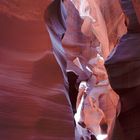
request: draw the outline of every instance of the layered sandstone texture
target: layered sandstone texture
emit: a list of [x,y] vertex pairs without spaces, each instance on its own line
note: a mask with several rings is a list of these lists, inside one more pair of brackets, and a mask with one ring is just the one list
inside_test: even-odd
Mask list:
[[[64,28],[61,40],[55,29],[47,28],[52,26],[49,21],[53,22],[54,20],[46,14],[47,8],[54,1],[50,0],[0,0],[0,139],[5,140],[74,140],[75,138],[74,130],[73,107],[70,102],[71,98],[76,98],[76,92],[70,91],[68,85],[75,88],[75,85],[69,85],[66,72],[72,72],[79,76],[78,81],[89,79],[89,74],[84,66],[90,59],[96,56],[96,47],[101,46],[103,55],[106,58],[109,53],[122,35],[126,32],[126,28],[124,22],[125,17],[122,11],[118,0],[94,0],[87,0],[92,11],[91,17],[97,21],[97,26],[94,26],[87,16],[84,16],[79,13],[79,7],[86,5],[82,5],[80,0],[73,0],[73,3],[69,0],[64,0],[64,4],[66,11],[67,18],[66,19],[66,29]],[[84,72],[74,65],[73,61],[77,56],[84,67]],[[63,28],[56,25],[56,30],[61,32]],[[139,15],[139,7],[135,4],[137,15]],[[61,13],[61,5],[57,10]],[[53,14],[57,9],[51,9]],[[134,0],[134,2],[139,3],[139,0]],[[62,52],[56,47],[59,46]],[[62,1],[58,0],[60,5]],[[64,23],[58,22],[59,25]],[[69,98],[69,94],[73,94]],[[73,104],[74,104],[76,99],[74,99]],[[55,21],[53,25],[55,27]],[[52,37],[56,35],[54,39]]]
[[68,99],[66,97],[67,89],[64,83],[63,76],[62,72],[59,66],[53,53],[50,38],[45,26],[44,17],[44,12],[48,6],[52,1],[48,0],[29,0],[2,0],[0,3],[0,139],[3,140],[64,140],[74,140],[74,126],[72,114],[72,110],[69,103]]

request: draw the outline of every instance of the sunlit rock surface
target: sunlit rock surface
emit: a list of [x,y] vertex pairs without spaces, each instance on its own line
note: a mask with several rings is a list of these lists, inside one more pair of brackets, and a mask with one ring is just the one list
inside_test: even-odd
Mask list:
[[[52,50],[52,41],[46,28],[44,17],[45,10],[52,1],[50,0],[1,0],[0,3],[0,97],[0,139],[5,140],[18,140],[16,139],[26,140],[74,140],[74,121],[72,112],[72,108],[69,102],[68,93],[70,94],[73,99],[75,104],[77,91],[75,87],[77,76],[78,78],[78,82],[88,79],[90,75],[86,69],[85,66],[89,59],[96,56],[96,51],[95,47],[99,46],[101,41],[103,47],[102,51],[105,52],[105,58],[112,49],[122,35],[126,32],[126,28],[124,24],[124,14],[123,14],[118,0],[114,1],[106,0],[95,0],[93,4],[94,0],[88,0],[90,8],[94,11],[94,6],[100,14],[92,17],[99,21],[99,27],[96,35],[91,33],[91,24],[93,29],[97,29],[86,19],[81,19],[78,10],[74,6],[71,1],[67,0],[64,1],[67,11],[67,29],[64,37],[62,41],[66,56],[66,60],[67,64],[66,69],[62,69],[56,59]],[[64,79],[64,71],[71,72],[73,73],[68,77],[75,78],[74,82],[70,82],[74,79],[68,79],[71,84],[69,89],[73,89],[68,92],[68,82],[66,76]],[[139,0],[133,0],[134,6],[139,19],[140,21]],[[84,70],[83,71],[73,64],[73,60],[78,57]],[[80,5],[80,0],[72,0],[77,2],[76,5]],[[96,2],[97,7],[94,5]],[[103,33],[101,29],[103,29]]]
[[[119,38],[126,32],[126,28],[124,24],[124,15],[121,8],[118,0],[116,1],[108,1],[104,0],[104,1],[97,0],[93,1],[89,0],[72,0],[72,1],[76,8],[78,10],[81,17],[84,21],[81,29],[84,34],[88,36],[96,36],[96,37],[102,48],[102,50],[104,57],[108,57],[107,56],[114,46]],[[117,13],[116,11],[115,9],[117,9]],[[93,41],[96,39],[92,40]]]
[[115,50],[110,55],[106,61],[105,63],[106,67],[112,87],[119,95],[121,100],[121,110],[120,114],[117,119],[116,125],[114,129],[113,140],[121,139],[121,140],[125,139],[130,140],[139,140],[140,138],[140,133],[139,135],[140,129],[140,93],[139,95],[140,90],[139,81],[140,77],[138,76],[139,74],[139,65],[140,63],[139,58],[140,36],[140,24],[139,20],[138,7],[140,8],[140,3],[137,1],[131,1],[123,0],[119,2],[121,2],[122,8],[124,12],[127,17],[126,26],[127,24],[127,33],[121,38],[116,46]]

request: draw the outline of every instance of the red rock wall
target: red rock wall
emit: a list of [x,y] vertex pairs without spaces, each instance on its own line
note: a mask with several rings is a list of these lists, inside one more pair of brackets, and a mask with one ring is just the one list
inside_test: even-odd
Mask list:
[[58,64],[53,54],[51,45],[50,38],[46,30],[44,20],[44,11],[50,2],[51,1],[16,1],[4,1],[0,2],[0,139],[3,140],[19,140],[17,139],[26,140],[70,140],[74,139],[74,127],[71,107],[65,95],[68,92],[64,86],[64,82],[62,73]]
[[[71,107],[67,98],[68,91],[65,87],[62,72],[53,54],[51,41],[48,33],[46,30],[44,20],[44,11],[51,2],[51,0],[19,0],[1,0],[0,3],[0,97],[0,139],[5,140],[62,140],[74,140],[74,127]],[[68,0],[65,3],[68,14],[67,21],[67,30],[63,39],[63,45],[67,54],[68,60],[72,61],[77,56],[81,58],[85,62],[95,55],[95,46],[99,44],[95,36],[87,36],[82,33],[81,28],[83,21],[80,17],[77,10],[71,2]],[[109,49],[111,50],[125,31],[124,24],[124,17],[118,1],[105,0],[100,3],[100,7],[106,24],[109,42]],[[137,13],[139,16],[139,9],[136,4],[135,4]],[[140,3],[138,1],[134,0],[134,3]]]

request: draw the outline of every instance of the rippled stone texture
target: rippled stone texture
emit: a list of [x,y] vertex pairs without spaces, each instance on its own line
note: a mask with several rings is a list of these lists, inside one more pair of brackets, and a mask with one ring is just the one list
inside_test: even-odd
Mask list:
[[66,96],[68,92],[64,83],[64,78],[61,70],[54,56],[50,39],[49,35],[45,27],[44,16],[44,12],[47,7],[51,1],[47,0],[29,1],[28,0],[18,1],[15,0],[11,1],[4,0],[0,2],[0,140],[15,140],[19,139],[24,140],[74,140],[74,127],[72,114],[72,110]]
[[[58,63],[59,62],[54,55],[52,48],[51,38],[45,26],[44,13],[49,4],[53,1],[50,0],[1,0],[0,3],[0,97],[0,139],[5,140],[14,140],[18,139],[25,140],[74,140],[74,126],[73,122],[72,109],[69,103],[68,94],[67,79],[65,76],[65,83],[64,80],[64,72]],[[62,41],[66,55],[67,65],[66,70],[70,70],[73,71],[79,75],[79,81],[87,79],[89,75],[74,66],[72,62],[77,56],[84,66],[88,60],[96,55],[96,51],[95,47],[99,45],[97,38],[93,35],[85,33],[85,31],[90,30],[90,25],[84,24],[82,22],[86,23],[79,15],[73,4],[68,0],[64,1],[66,7],[68,16],[67,19],[67,29],[64,37]],[[124,18],[124,14],[123,14],[118,0],[114,1],[106,0],[96,0],[102,14],[107,32],[109,44],[109,52],[114,46],[120,37],[125,33]],[[134,6],[139,20],[139,0],[133,0]],[[73,94],[73,90],[69,92],[75,100],[77,91]],[[75,87],[75,78],[73,82],[72,89],[76,90]],[[101,38],[100,29],[97,36]],[[93,0],[88,0],[91,4],[92,8]],[[108,43],[102,41],[104,44]]]

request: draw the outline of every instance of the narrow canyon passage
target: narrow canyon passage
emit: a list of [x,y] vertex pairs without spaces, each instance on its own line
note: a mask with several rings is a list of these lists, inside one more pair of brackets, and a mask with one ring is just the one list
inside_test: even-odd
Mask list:
[[[139,107],[140,103],[139,88],[139,62],[140,30],[140,4],[139,0],[82,0],[5,0],[1,0],[0,3],[0,140],[82,140],[140,140],[139,129],[140,131],[140,115]],[[126,45],[128,49],[123,50]]]

